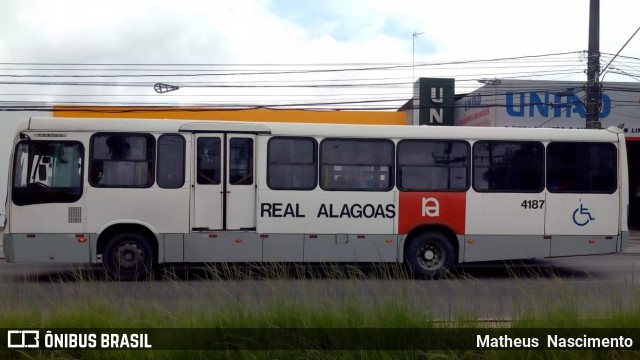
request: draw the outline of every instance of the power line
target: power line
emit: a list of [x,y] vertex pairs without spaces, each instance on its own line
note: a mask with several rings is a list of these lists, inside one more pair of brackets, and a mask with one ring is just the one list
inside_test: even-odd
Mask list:
[[[326,66],[341,66],[357,64],[365,64],[369,67],[379,63],[285,63],[281,64],[267,63],[174,63],[69,63],[47,62],[0,62],[1,66],[10,65],[24,66],[26,65],[49,66],[183,66],[187,67],[192,66],[308,66],[310,65],[315,66],[319,65]],[[581,51],[570,51],[565,52],[541,54],[494,58],[470,60],[466,60],[442,62],[434,62],[430,63],[426,62],[420,63],[423,65],[449,64],[461,64],[483,62],[490,62],[508,60],[531,59],[554,56],[576,54],[583,52]],[[395,65],[388,66],[400,66],[409,67],[413,65],[404,63],[390,63]]]
[[[184,95],[166,94],[165,99],[176,96],[186,99],[190,97],[210,97],[212,101],[196,104],[203,106],[214,104],[237,106],[233,101],[234,96],[243,99],[243,104],[258,103],[250,97],[266,99],[275,98],[268,106],[345,106],[340,109],[356,105],[376,107],[383,102],[404,102],[411,97],[412,83],[408,77],[370,76],[351,76],[365,71],[382,74],[392,71],[405,71],[410,65],[406,63],[278,64],[89,64],[67,63],[0,63],[1,77],[12,78],[43,79],[26,81],[0,81],[0,85],[11,87],[30,86],[53,86],[62,89],[77,87],[95,87],[96,91],[108,88],[133,88],[141,90],[151,90],[158,79],[171,78],[170,84],[186,88],[208,90],[217,93]],[[582,73],[582,62],[568,55],[584,54],[581,52],[565,52],[560,53],[489,59],[415,63],[423,69],[456,70],[453,76],[460,85],[458,89],[477,89],[477,79],[496,76],[505,79],[524,79],[574,76]],[[108,93],[103,95],[97,94],[81,94],[78,99],[132,97],[158,99],[144,94],[116,94]],[[23,96],[27,97],[46,96],[68,99],[72,94],[46,94],[38,93],[28,94],[22,89],[14,94],[5,91],[5,96]],[[362,92],[363,89],[377,89],[378,93],[371,93],[369,98],[353,99],[352,91]],[[142,79],[154,77],[154,81],[101,81],[97,79]],[[309,93],[293,94],[277,93],[288,89],[307,89]],[[225,81],[199,81],[222,75],[230,78]],[[291,79],[271,79],[267,76],[287,74]],[[23,74],[10,72],[31,71],[25,69],[37,69],[38,74]],[[315,75],[328,76],[334,73],[340,75],[336,77],[312,79]],[[305,99],[318,96],[323,101],[311,102]],[[77,78],[96,81],[59,81],[66,79],[72,80]],[[247,80],[237,77],[249,75],[256,79]],[[265,94],[252,94],[246,92],[263,90]],[[69,74],[72,68],[81,74]],[[59,71],[63,73],[49,74],[45,72]],[[84,101],[76,102],[67,101],[66,103],[89,103]],[[126,73],[113,74],[116,69]],[[398,109],[387,105],[384,109]],[[108,105],[117,102],[99,102]],[[218,102],[217,97],[228,99]],[[405,89],[405,94],[397,89]],[[44,66],[56,68],[37,68]],[[224,65],[228,69],[220,69]],[[154,66],[162,67],[149,69]]]

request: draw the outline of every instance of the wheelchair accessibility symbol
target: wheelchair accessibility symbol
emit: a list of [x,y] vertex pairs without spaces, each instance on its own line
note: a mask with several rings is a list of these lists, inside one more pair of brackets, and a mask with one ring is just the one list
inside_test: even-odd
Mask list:
[[584,207],[584,206],[580,201],[580,205],[573,213],[573,220],[576,225],[580,226],[584,226],[588,224],[590,221],[596,220],[595,219],[590,213],[588,208]]

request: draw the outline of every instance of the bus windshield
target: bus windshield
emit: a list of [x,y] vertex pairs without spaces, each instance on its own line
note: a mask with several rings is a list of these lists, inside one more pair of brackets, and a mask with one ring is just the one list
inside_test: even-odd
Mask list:
[[82,179],[83,149],[82,144],[77,142],[49,141],[24,141],[17,144],[14,162],[14,179],[12,191],[12,200],[17,205],[24,205],[40,203],[63,202],[75,202],[82,196]]

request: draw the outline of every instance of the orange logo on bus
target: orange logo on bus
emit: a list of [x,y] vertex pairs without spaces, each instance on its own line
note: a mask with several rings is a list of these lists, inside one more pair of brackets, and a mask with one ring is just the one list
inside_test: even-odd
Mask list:
[[425,224],[436,224],[443,225],[449,228],[457,234],[461,235],[465,233],[465,225],[466,193],[452,192],[400,192],[399,197],[399,211],[398,234],[406,234],[418,226]]

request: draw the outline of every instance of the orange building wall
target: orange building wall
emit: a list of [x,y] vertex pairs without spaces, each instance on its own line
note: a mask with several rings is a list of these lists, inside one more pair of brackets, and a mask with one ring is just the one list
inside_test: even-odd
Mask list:
[[91,118],[132,118],[165,119],[210,120],[233,121],[280,122],[315,123],[358,124],[393,125],[406,125],[406,112],[360,111],[326,111],[258,109],[227,110],[193,107],[147,107],[143,106],[135,107],[107,106],[54,106],[53,116],[64,118],[74,117]]

